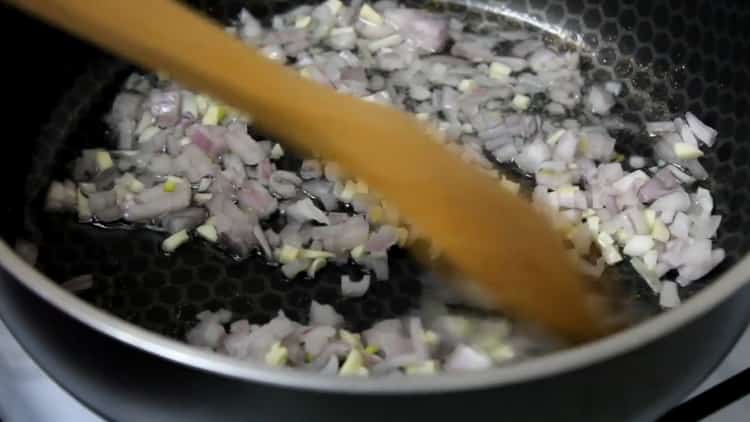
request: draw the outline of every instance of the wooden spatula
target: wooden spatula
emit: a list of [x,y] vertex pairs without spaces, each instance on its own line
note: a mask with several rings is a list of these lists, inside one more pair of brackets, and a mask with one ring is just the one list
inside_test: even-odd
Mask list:
[[488,298],[516,317],[535,321],[575,342],[603,335],[603,308],[592,306],[587,287],[566,256],[561,239],[529,204],[501,190],[496,180],[480,173],[437,144],[416,120],[394,109],[365,102],[305,80],[292,71],[264,58],[227,34],[217,25],[170,0],[9,0],[12,4],[147,68],[167,71],[175,78],[188,86],[202,90],[250,114],[260,128],[299,149],[314,150],[326,159],[335,160],[351,173],[360,177],[395,204],[408,219],[426,233],[453,266],[475,281]]

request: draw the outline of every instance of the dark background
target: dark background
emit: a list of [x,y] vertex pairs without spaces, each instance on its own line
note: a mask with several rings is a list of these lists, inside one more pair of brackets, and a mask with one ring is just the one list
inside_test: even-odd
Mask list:
[[[61,96],[72,84],[74,79],[81,74],[91,60],[103,56],[101,52],[55,29],[51,28],[0,2],[0,30],[2,34],[2,58],[0,68],[2,87],[0,97],[0,141],[4,147],[0,151],[0,178],[3,182],[0,200],[0,217],[5,221],[22,221],[19,216],[24,186],[16,182],[20,179],[11,175],[27,171],[33,141],[39,134],[42,127],[48,120],[52,110]],[[4,223],[0,228],[0,237],[11,240],[15,234],[8,231],[21,229]]]

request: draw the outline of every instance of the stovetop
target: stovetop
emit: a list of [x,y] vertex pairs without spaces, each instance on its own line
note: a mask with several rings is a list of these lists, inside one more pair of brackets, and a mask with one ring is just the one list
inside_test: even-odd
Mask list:
[[53,381],[28,357],[9,332],[4,324],[0,320],[0,421],[7,422],[24,422],[28,421],[49,422],[54,421],[101,422],[104,421],[89,410],[66,392]]
[[[86,422],[100,422],[104,421],[71,396],[46,375],[26,354],[8,331],[4,324],[0,320],[0,422],[24,422],[28,421],[47,422],[67,421]],[[750,329],[748,329],[732,351],[724,361],[695,392],[693,396],[710,388],[750,366]],[[750,413],[750,395],[706,418],[703,422],[746,422]]]

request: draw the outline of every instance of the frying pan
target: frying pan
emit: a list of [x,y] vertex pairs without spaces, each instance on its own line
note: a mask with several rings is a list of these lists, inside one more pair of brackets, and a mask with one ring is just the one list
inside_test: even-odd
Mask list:
[[[98,229],[41,212],[41,196],[50,180],[65,175],[65,164],[82,148],[110,143],[102,117],[131,67],[45,28],[36,33],[55,60],[25,62],[30,67],[14,76],[14,83],[22,87],[49,87],[33,93],[38,104],[56,104],[35,141],[26,125],[22,147],[2,156],[4,182],[10,186],[2,219],[0,315],[25,348],[50,375],[75,396],[107,418],[119,420],[377,420],[450,419],[473,416],[512,420],[653,420],[684,398],[726,354],[750,319],[750,290],[744,286],[750,271],[750,238],[744,235],[750,214],[746,209],[750,118],[747,114],[750,31],[750,7],[743,2],[619,1],[570,0],[452,1],[406,3],[477,21],[507,16],[579,44],[585,54],[584,75],[592,81],[623,80],[626,89],[617,106],[628,121],[654,120],[690,110],[719,131],[719,139],[704,161],[718,212],[725,216],[716,243],[728,252],[724,264],[683,292],[689,299],[676,310],[661,314],[643,282],[624,267],[617,274],[644,321],[630,329],[597,342],[483,373],[397,379],[334,379],[246,364],[190,348],[178,341],[199,310],[229,307],[237,316],[263,323],[279,309],[303,322],[311,299],[333,304],[354,328],[363,328],[375,320],[403,314],[416,305],[421,292],[418,266],[404,253],[392,261],[392,279],[356,301],[340,301],[334,285],[338,274],[332,269],[315,282],[287,284],[257,259],[235,262],[220,252],[188,244],[169,257],[159,254],[159,234],[136,231]],[[194,1],[192,5],[226,23],[245,6],[256,16],[267,17],[295,6],[288,1]],[[9,247],[20,237],[32,239],[41,246],[37,270],[25,265]],[[85,273],[94,273],[96,287],[77,298],[58,288],[57,282]],[[637,137],[618,138],[619,152],[650,154],[648,142]],[[57,70],[65,74],[40,83],[34,78]],[[17,14],[24,32],[36,28]],[[45,65],[43,73],[32,66]]]

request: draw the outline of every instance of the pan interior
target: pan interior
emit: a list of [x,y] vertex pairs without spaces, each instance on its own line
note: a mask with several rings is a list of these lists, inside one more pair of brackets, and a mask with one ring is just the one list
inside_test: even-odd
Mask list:
[[[51,179],[63,179],[67,173],[66,165],[84,148],[108,146],[113,142],[102,119],[126,76],[135,69],[113,58],[93,63],[63,98],[36,142],[23,194],[16,203],[23,204],[23,224],[18,219],[2,223],[14,227],[4,231],[10,244],[18,237],[31,239],[40,246],[38,268],[54,280],[63,281],[82,274],[93,274],[96,286],[80,295],[85,300],[124,319],[165,335],[180,338],[195,321],[195,313],[208,309],[229,308],[237,318],[246,318],[252,323],[265,323],[281,309],[291,318],[305,323],[311,299],[334,305],[353,329],[361,329],[380,319],[403,315],[419,305],[422,290],[419,265],[402,250],[392,255],[389,283],[375,283],[364,298],[343,299],[338,291],[341,272],[357,272],[355,267],[326,267],[314,280],[298,279],[290,283],[276,269],[257,256],[238,262],[223,252],[198,243],[188,243],[168,257],[159,251],[163,234],[141,230],[105,229],[79,224],[70,216],[42,212],[43,195]],[[712,178],[706,183],[714,195],[717,212],[724,217],[716,243],[727,251],[727,258],[713,273],[680,292],[688,297],[698,291],[750,249],[750,238],[744,234],[750,215],[743,205],[750,194],[747,135],[750,119],[746,112],[750,93],[745,86],[750,68],[744,58],[750,34],[738,24],[747,13],[745,6],[705,3],[701,9],[673,2],[563,1],[526,0],[506,2],[483,1],[403,2],[408,5],[457,16],[481,29],[484,23],[506,18],[547,31],[552,39],[562,34],[565,42],[575,44],[584,51],[583,74],[590,82],[623,81],[625,90],[614,111],[629,121],[657,120],[690,110],[719,131],[719,140],[702,161]],[[298,4],[284,1],[231,1],[197,1],[189,3],[222,22],[230,22],[244,6],[260,18],[285,11]],[[658,312],[657,298],[627,263],[613,269],[634,310],[644,318]],[[650,143],[646,137],[623,133],[617,135],[619,153],[651,156]],[[292,167],[299,164],[291,158],[285,165]]]

